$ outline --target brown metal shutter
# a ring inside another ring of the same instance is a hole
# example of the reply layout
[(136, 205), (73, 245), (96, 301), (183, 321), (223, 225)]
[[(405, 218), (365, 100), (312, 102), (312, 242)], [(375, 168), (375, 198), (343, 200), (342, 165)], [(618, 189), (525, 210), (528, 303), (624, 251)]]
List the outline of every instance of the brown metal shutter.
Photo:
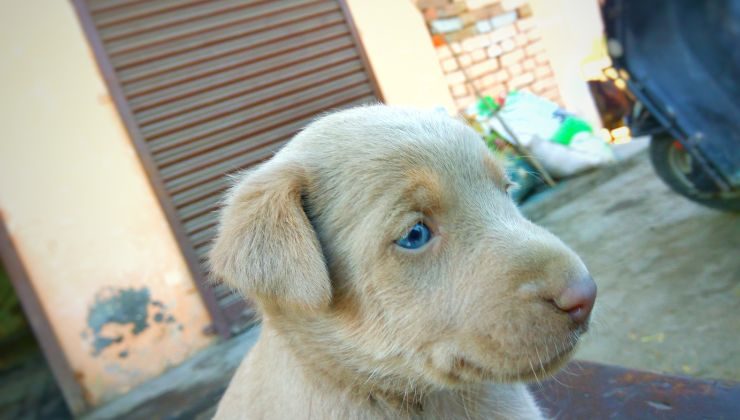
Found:
[[(196, 279), (204, 280), (203, 263), (215, 231), (215, 212), (222, 192), (227, 185), (225, 174), (248, 167), (268, 158), (317, 114), (327, 110), (376, 101), (378, 93), (343, 4), (336, 0), (282, 0), (259, 1), (237, 0), (73, 0), (110, 89)], [(210, 287), (200, 284), (200, 288), (217, 326), (222, 332), (244, 322), (245, 306), (241, 298), (222, 286)]]

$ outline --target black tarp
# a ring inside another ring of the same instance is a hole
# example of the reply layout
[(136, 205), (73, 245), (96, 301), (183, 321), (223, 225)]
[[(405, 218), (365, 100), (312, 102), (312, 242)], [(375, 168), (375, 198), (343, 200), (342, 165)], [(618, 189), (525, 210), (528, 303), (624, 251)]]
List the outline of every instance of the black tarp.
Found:
[(617, 67), (625, 69), (629, 73), (631, 90), (671, 134), (688, 146), (697, 148), (730, 185), (740, 186), (740, 0), (607, 0), (603, 12), (610, 51)]

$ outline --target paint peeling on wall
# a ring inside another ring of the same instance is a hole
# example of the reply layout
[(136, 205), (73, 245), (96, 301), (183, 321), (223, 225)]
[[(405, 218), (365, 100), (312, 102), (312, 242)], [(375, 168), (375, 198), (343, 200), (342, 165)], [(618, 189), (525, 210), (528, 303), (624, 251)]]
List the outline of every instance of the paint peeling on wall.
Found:
[[(160, 301), (151, 299), (149, 288), (143, 287), (139, 289), (131, 288), (116, 289), (112, 288), (106, 288), (98, 292), (95, 296), (93, 304), (89, 307), (87, 317), (87, 328), (82, 334), (83, 339), (89, 340), (92, 355), (97, 357), (106, 349), (115, 344), (122, 343), (129, 333), (135, 337), (151, 327), (151, 321), (157, 324), (176, 324), (175, 317), (167, 312), (167, 307)], [(129, 349), (120, 349), (116, 351), (119, 358), (126, 358), (129, 354)], [(178, 330), (183, 330), (182, 325), (177, 324)]]

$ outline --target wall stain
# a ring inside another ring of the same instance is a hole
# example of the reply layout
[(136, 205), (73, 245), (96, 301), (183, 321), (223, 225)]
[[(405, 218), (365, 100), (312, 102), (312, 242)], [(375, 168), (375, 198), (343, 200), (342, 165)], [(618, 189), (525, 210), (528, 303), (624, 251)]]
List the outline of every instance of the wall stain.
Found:
[(132, 324), (132, 334), (137, 335), (149, 327), (148, 320), (148, 306), (150, 302), (150, 291), (146, 288), (137, 289), (131, 288), (117, 290), (108, 288), (97, 293), (93, 304), (88, 312), (87, 324), (92, 334), (93, 355), (98, 356), (102, 350), (114, 343), (123, 341), (123, 337), (119, 335), (112, 337), (102, 335), (103, 327), (107, 324), (119, 324), (123, 325)]
[[(172, 315), (168, 314), (166, 305), (160, 301), (151, 299), (149, 288), (143, 287), (139, 289), (131, 288), (124, 288), (120, 289), (106, 288), (98, 292), (95, 296), (93, 304), (89, 307), (87, 317), (87, 329), (81, 333), (81, 337), (91, 344), (93, 356), (99, 356), (103, 350), (124, 340), (124, 335), (105, 335), (103, 331), (105, 326), (111, 324), (130, 325), (132, 334), (137, 336), (152, 326), (150, 322), (150, 307), (153, 314), (152, 319), (156, 324), (175, 323), (175, 319)], [(130, 350), (125, 349), (118, 352), (118, 358), (127, 358)]]

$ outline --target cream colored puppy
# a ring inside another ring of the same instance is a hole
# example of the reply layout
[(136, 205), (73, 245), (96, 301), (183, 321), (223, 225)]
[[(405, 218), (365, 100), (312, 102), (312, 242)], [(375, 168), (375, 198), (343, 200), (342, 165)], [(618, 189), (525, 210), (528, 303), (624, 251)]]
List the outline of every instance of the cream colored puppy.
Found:
[(391, 419), (414, 418), (447, 419), (542, 418), (540, 411), (523, 383), (552, 374), (569, 358), (580, 335), (585, 331), (597, 289), (580, 259), (556, 237), (526, 220), (506, 193), (509, 183), (503, 170), (474, 131), (455, 119), (436, 113), (374, 105), (335, 113), (312, 123), (275, 156), (257, 169), (244, 174), (228, 194), (211, 257), (214, 274), (256, 302), (263, 316), (261, 337), (236, 372), (215, 414), (220, 419)]

